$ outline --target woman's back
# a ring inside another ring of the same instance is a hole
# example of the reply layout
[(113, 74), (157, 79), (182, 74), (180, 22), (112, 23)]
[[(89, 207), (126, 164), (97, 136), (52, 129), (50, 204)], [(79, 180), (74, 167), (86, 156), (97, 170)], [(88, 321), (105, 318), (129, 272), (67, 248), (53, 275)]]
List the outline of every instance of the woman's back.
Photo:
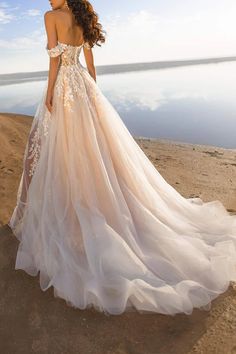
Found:
[(82, 27), (77, 24), (75, 18), (73, 14), (70, 10), (64, 10), (58, 9), (60, 10), (54, 10), (55, 12), (56, 20), (56, 24), (58, 39), (59, 42), (69, 44), (73, 46), (78, 46), (82, 44), (84, 39), (83, 36), (83, 31)]

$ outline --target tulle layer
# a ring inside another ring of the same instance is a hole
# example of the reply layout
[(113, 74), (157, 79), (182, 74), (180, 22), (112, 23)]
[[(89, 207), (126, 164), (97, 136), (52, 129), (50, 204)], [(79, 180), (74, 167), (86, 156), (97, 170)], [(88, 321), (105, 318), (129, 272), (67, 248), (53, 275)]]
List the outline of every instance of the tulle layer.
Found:
[[(19, 241), (15, 268), (24, 270), (33, 277), (39, 273), (41, 290), (54, 286), (54, 295), (64, 299), (72, 306), (82, 309), (92, 307), (107, 314), (120, 314), (125, 311), (154, 312), (171, 315), (181, 312), (190, 314), (195, 307), (209, 309), (212, 300), (228, 288), (230, 281), (236, 281), (236, 217), (229, 215), (220, 201), (205, 203), (199, 198), (186, 199), (164, 180), (133, 138), (113, 107), (86, 71), (77, 74), (86, 94), (75, 96), (68, 109), (61, 97), (55, 94), (53, 111), (50, 116), (45, 107), (45, 90), (33, 122), (24, 158), (24, 168), (18, 192), (18, 201), (9, 224)], [(35, 146), (34, 133), (37, 126), (39, 138)], [(29, 158), (29, 150), (39, 151)], [(33, 168), (33, 177), (29, 172)]]

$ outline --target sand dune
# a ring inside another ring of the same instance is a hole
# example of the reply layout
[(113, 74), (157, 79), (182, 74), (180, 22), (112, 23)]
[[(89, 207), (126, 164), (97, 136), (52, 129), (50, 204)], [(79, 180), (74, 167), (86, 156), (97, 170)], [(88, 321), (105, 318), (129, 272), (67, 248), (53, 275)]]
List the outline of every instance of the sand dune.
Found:
[[(0, 117), (0, 219), (1, 225), (0, 232), (0, 353), (16, 353), (125, 354), (183, 354), (192, 353), (211, 354), (216, 353), (227, 354), (236, 352), (236, 292), (233, 286), (214, 301), (210, 312), (195, 310), (191, 316), (180, 314), (172, 317), (154, 314), (125, 313), (119, 316), (106, 316), (91, 310), (82, 311), (68, 307), (63, 299), (54, 298), (52, 287), (44, 293), (39, 286), (38, 277), (32, 277), (20, 270), (14, 271), (14, 263), (18, 242), (6, 224), (15, 205), (17, 189), (22, 168), (22, 160), (27, 137), (33, 117), (2, 113)], [(200, 196), (204, 201), (220, 199), (227, 209), (234, 213), (236, 209), (236, 150), (228, 150), (215, 147), (186, 144), (162, 140), (134, 138), (162, 175), (185, 197)]]

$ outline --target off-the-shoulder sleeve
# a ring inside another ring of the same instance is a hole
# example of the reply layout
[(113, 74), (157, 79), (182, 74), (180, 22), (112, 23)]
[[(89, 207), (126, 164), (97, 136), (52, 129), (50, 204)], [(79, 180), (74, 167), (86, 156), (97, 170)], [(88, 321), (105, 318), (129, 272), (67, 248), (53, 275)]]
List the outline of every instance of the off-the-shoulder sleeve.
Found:
[(46, 49), (47, 51), (49, 56), (52, 57), (56, 57), (60, 55), (64, 50), (63, 46), (62, 46), (59, 42), (56, 46), (50, 49), (48, 49), (48, 45), (47, 44)]
[(83, 46), (87, 49), (91, 49), (91, 48), (88, 42), (84, 42)]

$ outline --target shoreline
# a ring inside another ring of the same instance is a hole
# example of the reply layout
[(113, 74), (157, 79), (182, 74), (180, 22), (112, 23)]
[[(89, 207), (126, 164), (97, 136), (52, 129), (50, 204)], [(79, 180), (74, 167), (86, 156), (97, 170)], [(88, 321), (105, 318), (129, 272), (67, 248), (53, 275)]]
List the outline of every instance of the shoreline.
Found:
[(140, 141), (153, 141), (159, 143), (177, 145), (183, 145), (191, 147), (200, 148), (204, 148), (225, 150), (233, 152), (236, 152), (236, 147), (234, 148), (229, 148), (216, 145), (206, 144), (193, 143), (176, 140), (165, 138), (153, 138), (142, 136), (132, 136), (136, 139)]
[[(167, 138), (160, 138), (156, 137), (156, 138), (149, 137), (138, 135), (133, 135), (133, 139), (140, 141), (153, 141), (159, 143), (177, 145), (183, 145), (191, 147), (207, 148), (214, 149), (226, 150), (229, 151), (236, 152), (236, 147), (234, 148), (229, 148), (221, 146), (208, 144), (204, 144), (185, 142), (180, 140), (176, 140)], [(34, 116), (26, 114), (20, 113), (0, 112), (0, 116), (13, 117), (20, 117), (32, 119), (34, 118)]]

